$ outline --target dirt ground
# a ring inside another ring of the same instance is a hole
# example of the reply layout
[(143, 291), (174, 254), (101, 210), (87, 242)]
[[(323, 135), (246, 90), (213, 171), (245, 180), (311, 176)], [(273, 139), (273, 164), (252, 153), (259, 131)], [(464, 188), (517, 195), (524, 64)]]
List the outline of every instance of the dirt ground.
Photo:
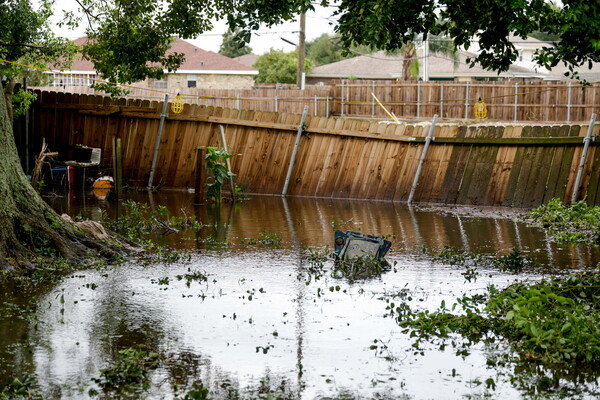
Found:
[(420, 211), (426, 211), (434, 212), (445, 215), (452, 215), (476, 218), (492, 218), (518, 220), (523, 220), (530, 210), (521, 208), (500, 207), (449, 205), (422, 205), (416, 207)]

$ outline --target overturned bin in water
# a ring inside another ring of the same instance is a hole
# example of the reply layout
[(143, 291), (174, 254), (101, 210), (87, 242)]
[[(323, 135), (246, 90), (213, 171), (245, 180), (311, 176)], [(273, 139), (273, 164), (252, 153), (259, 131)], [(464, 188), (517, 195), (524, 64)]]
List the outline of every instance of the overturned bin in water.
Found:
[(336, 259), (342, 261), (354, 261), (362, 259), (378, 259), (382, 261), (391, 246), (391, 242), (380, 237), (357, 232), (347, 231), (345, 232), (337, 230), (335, 233), (335, 251)]

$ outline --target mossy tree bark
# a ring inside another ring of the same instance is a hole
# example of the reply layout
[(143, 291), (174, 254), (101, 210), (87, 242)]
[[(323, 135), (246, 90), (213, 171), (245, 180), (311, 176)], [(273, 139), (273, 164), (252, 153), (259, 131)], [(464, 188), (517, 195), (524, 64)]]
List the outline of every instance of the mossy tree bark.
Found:
[(103, 243), (95, 240), (65, 221), (49, 207), (32, 187), (22, 169), (14, 140), (11, 121), (8, 115), (4, 96), (0, 94), (0, 270), (15, 267), (30, 267), (38, 260), (50, 257), (62, 257), (71, 261), (95, 254), (89, 250), (101, 251), (105, 250), (110, 251)]

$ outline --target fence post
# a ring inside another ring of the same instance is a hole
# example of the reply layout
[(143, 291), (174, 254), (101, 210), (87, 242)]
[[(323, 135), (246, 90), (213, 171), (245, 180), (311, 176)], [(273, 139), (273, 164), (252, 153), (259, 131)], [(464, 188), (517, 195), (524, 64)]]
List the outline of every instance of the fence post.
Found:
[(278, 96), (275, 96), (274, 100), (275, 102), (275, 112), (279, 112)]
[(297, 130), (297, 134), (295, 143), (289, 165), (287, 174), (282, 193), (282, 196), (286, 196), (288, 191), (289, 183), (291, 179), (295, 162), (296, 156), (299, 148), (300, 140), (304, 130), (304, 126), (306, 119), (309, 106), (305, 105), (300, 123)]
[(466, 85), (465, 107), (465, 119), (468, 119), (469, 111), (469, 105), (470, 87), (470, 82), (467, 82)]
[(326, 99), (326, 115), (324, 116), (329, 117), (329, 96), (327, 96)]
[(518, 118), (518, 88), (519, 84), (517, 83), (515, 83), (514, 102), (514, 121), (516, 122)]
[(122, 154), (121, 139), (113, 135), (113, 175), (115, 187), (115, 195), (117, 200), (120, 200), (122, 196)]
[(149, 191), (152, 189), (153, 179), (155, 171), (159, 150), (160, 144), (165, 123), (165, 120), (168, 116), (167, 112), (168, 98), (168, 94), (165, 94), (162, 110), (160, 117), (160, 121), (159, 126), (154, 152), (151, 168), (147, 189)]
[[(375, 99), (372, 95), (371, 102), (371, 117), (374, 118), (375, 114)], [(372, 83), (372, 93), (375, 93), (375, 89), (376, 85), (374, 80)]]
[(196, 158), (195, 177), (195, 185), (194, 200), (194, 204), (202, 204), (204, 199), (202, 183), (202, 171), (204, 167), (205, 153), (205, 147), (198, 147), (196, 150), (197, 160)]
[(442, 84), (440, 84), (440, 115), (443, 119), (444, 112), (443, 114), (443, 109), (444, 101), (443, 103), (444, 91), (444, 85)]
[(318, 112), (318, 102), (316, 94), (314, 97), (314, 115), (317, 116)]
[(571, 114), (571, 108), (572, 94), (571, 89), (572, 89), (570, 80), (568, 84), (567, 97), (567, 110), (566, 123), (568, 124), (572, 121), (570, 120)]
[(425, 144), (421, 155), (416, 173), (414, 178), (412, 187), (409, 196), (408, 200), (408, 204), (412, 203), (415, 193), (419, 183), (420, 176), (425, 159), (427, 155), (428, 149), (432, 140), (433, 140), (433, 135), (435, 128), (436, 122), (439, 115), (435, 114), (432, 121), (428, 135), (425, 140)]
[(575, 182), (571, 199), (571, 203), (576, 202), (580, 191), (579, 185), (580, 186), (587, 155), (592, 137), (593, 130), (597, 115), (593, 112), (590, 122), (587, 134), (583, 141), (584, 145)]
[(341, 111), (340, 115), (343, 117), (344, 116), (345, 98), (345, 80), (342, 80), (341, 87)]
[(241, 110), (241, 102), (240, 95), (241, 94), (237, 93), (236, 98), (237, 109), (240, 110)]
[(420, 81), (417, 81), (417, 113), (416, 117), (419, 118), (420, 118), (420, 95), (421, 97), (420, 88)]

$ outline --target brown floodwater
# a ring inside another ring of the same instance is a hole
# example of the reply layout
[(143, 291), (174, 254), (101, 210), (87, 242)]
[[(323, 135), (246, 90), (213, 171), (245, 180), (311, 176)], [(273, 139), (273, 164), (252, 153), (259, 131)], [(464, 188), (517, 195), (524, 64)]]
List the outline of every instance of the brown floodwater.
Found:
[[(195, 381), (209, 389), (211, 398), (265, 398), (268, 391), (289, 399), (342, 398), (448, 399), (489, 397), (497, 399), (514, 399), (534, 394), (528, 375), (514, 380), (514, 370), (488, 367), (488, 361), (495, 353), (511, 351), (502, 344), (477, 344), (468, 354), (430, 344), (421, 354), (412, 347), (413, 341), (387, 313), (385, 301), (410, 292), (417, 307), (433, 309), (462, 295), (483, 293), (489, 284), (503, 287), (518, 279), (538, 279), (549, 274), (594, 267), (600, 259), (598, 246), (571, 246), (554, 244), (543, 230), (509, 219), (449, 215), (393, 203), (265, 196), (220, 206), (193, 206), (193, 194), (181, 192), (129, 193), (127, 197), (155, 209), (164, 205), (173, 215), (194, 216), (205, 226), (197, 232), (154, 232), (154, 240), (186, 256), (172, 263), (146, 263), (138, 258), (107, 269), (83, 269), (33, 291), (5, 290), (0, 297), (0, 382), (10, 377), (29, 378), (44, 398), (87, 399), (89, 388), (100, 391), (96, 381), (102, 369), (114, 364), (118, 351), (138, 345), (164, 355), (165, 361), (151, 371), (150, 386), (136, 397), (152, 399), (182, 398)], [(386, 258), (394, 268), (370, 279), (349, 280), (331, 275), (332, 262), (325, 262), (323, 274), (310, 275), (306, 249), (321, 250), (333, 246), (334, 225), (344, 221), (343, 229), (391, 237), (392, 247)], [(515, 248), (542, 265), (518, 275), (483, 266), (475, 279), (465, 279), (465, 266), (444, 264), (430, 255), (446, 246), (490, 256), (505, 255)], [(124, 206), (122, 202), (100, 200), (79, 191), (51, 196), (46, 199), (58, 212), (98, 220), (116, 217)], [(251, 244), (265, 235), (281, 239), (278, 246)], [(596, 376), (582, 384), (590, 391), (599, 390)], [(192, 272), (207, 278), (188, 281), (180, 278)], [(492, 377), (493, 387), (484, 383)]]

